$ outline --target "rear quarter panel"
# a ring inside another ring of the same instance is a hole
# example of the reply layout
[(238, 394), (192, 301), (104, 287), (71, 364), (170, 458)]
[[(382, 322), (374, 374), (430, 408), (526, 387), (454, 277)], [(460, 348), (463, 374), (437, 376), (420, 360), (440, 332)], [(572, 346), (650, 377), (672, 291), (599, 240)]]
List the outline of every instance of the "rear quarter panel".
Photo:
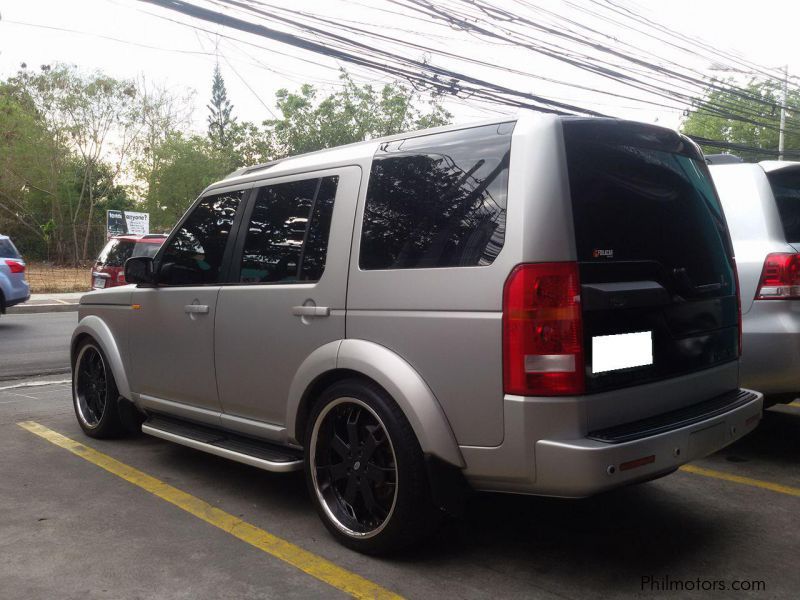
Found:
[(503, 442), (502, 316), (503, 285), (512, 268), (524, 260), (569, 260), (575, 257), (569, 202), (565, 201), (565, 171), (560, 127), (555, 117), (523, 116), (517, 121), (512, 139), (505, 240), (502, 250), (490, 266), (362, 271), (359, 267), (360, 238), (369, 173), (366, 168), (360, 194), (351, 256), (347, 308), (346, 337), (373, 341), (397, 353), (419, 373), (439, 402), (460, 445), (495, 446)]

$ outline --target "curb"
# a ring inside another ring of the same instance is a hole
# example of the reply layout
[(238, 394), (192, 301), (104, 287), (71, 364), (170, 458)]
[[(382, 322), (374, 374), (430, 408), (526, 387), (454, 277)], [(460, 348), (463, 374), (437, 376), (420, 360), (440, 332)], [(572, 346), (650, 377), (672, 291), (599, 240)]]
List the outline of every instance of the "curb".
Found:
[(57, 303), (45, 304), (27, 305), (23, 304), (7, 308), (7, 314), (33, 314), (57, 312), (76, 312), (80, 304), (74, 303), (65, 304)]

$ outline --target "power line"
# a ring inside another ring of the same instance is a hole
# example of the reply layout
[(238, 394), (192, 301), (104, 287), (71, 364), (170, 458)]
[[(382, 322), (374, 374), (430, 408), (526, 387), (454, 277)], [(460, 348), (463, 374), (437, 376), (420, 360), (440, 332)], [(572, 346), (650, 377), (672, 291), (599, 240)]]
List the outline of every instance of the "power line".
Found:
[[(592, 38), (600, 33), (597, 29), (585, 28), (591, 36), (578, 32), (574, 21), (570, 27), (557, 27), (511, 13), (484, 0), (462, 0), (456, 4), (473, 12), (467, 13), (452, 9), (452, 1), (446, 10), (425, 0), (394, 0), (393, 4), (415, 11), (429, 20), (433, 18), (453, 28), (487, 38), (514, 44), (627, 87), (658, 96), (672, 102), (684, 102), (716, 116), (776, 131), (776, 124), (765, 121), (763, 111), (734, 105), (725, 100), (699, 99), (698, 90), (724, 92), (774, 111), (777, 103), (756, 96), (749, 90), (712, 81), (675, 63), (668, 67), (620, 50)], [(366, 29), (254, 0), (217, 0), (215, 4), (236, 9), (291, 29), (278, 29), (208, 9), (180, 0), (142, 0), (192, 17), (226, 26), (333, 59), (407, 80), (412, 86), (463, 99), (468, 97), (488, 103), (566, 114), (601, 114), (594, 111), (549, 97), (517, 90), (464, 72), (409, 57), (367, 42), (389, 43), (389, 37)], [(435, 53), (450, 59), (523, 74), (520, 69), (501, 68), (496, 65), (428, 47), (405, 40), (393, 41), (409, 48)], [(586, 54), (553, 42), (532, 37), (530, 31), (575, 45), (586, 47), (599, 56)], [(641, 103), (655, 103), (651, 100), (583, 86), (592, 91)], [(664, 108), (675, 109), (679, 107), (661, 103)], [(599, 57), (604, 53), (618, 62)], [(353, 36), (354, 31), (365, 35)]]

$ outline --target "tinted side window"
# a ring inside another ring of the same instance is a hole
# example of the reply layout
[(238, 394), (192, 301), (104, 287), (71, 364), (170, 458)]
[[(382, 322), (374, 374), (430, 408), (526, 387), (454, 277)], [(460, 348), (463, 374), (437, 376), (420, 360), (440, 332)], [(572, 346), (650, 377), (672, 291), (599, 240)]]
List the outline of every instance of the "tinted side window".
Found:
[(175, 285), (193, 284), (198, 285), (219, 283), (224, 253), (236, 212), (243, 196), (243, 192), (237, 191), (203, 198), (169, 241), (160, 261), (160, 277), (164, 283)]
[(324, 269), (331, 218), (338, 177), (326, 177), (266, 186), (260, 189), (252, 212), (244, 246), (239, 280), (244, 283), (259, 283), (315, 281), (320, 278)]
[(339, 177), (326, 177), (321, 180), (312, 212), (303, 255), (300, 279), (306, 281), (316, 281), (321, 278), (325, 265), (333, 207)]
[(487, 126), (405, 140), (396, 150), (380, 151), (373, 160), (363, 222), (359, 264), (362, 269), (401, 269), (490, 265), (499, 253), (504, 242), (511, 133), (512, 127), (504, 124)]

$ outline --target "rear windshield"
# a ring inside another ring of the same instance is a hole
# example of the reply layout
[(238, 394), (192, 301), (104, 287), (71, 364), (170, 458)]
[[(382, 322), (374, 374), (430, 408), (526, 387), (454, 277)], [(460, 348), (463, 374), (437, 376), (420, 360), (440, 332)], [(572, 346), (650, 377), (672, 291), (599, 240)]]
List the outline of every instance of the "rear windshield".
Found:
[(127, 259), (137, 256), (141, 256), (154, 257), (160, 248), (161, 243), (134, 242), (130, 240), (121, 240), (115, 239), (109, 241), (100, 254), (97, 260), (98, 265), (113, 267), (123, 267)]
[(734, 290), (731, 246), (720, 203), (713, 187), (707, 167), (697, 151), (674, 132), (642, 125), (610, 121), (567, 120), (563, 123), (578, 256), (583, 264), (599, 265), (592, 272), (604, 271), (601, 264), (627, 262), (637, 269), (654, 274), (673, 292), (685, 297), (709, 297), (730, 295)]
[(98, 265), (113, 267), (122, 267), (127, 259), (131, 257), (135, 242), (122, 240), (110, 240), (101, 252), (97, 260)]
[(161, 242), (157, 243), (137, 242), (134, 246), (132, 256), (136, 257), (141, 256), (150, 257), (154, 257), (157, 253), (161, 246)]
[(767, 174), (776, 202), (787, 241), (792, 242), (800, 242), (800, 169), (781, 169)]
[(9, 258), (21, 258), (19, 253), (13, 244), (9, 239), (0, 239), (0, 257)]

